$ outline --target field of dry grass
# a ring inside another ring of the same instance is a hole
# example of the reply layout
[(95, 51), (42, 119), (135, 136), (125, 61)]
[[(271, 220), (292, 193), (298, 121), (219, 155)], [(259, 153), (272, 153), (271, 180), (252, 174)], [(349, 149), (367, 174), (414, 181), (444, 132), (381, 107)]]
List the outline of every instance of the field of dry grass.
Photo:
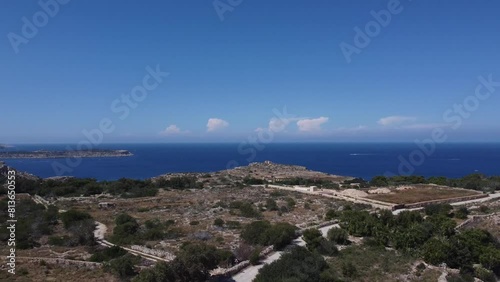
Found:
[[(118, 214), (125, 212), (137, 219), (140, 224), (144, 224), (144, 221), (157, 219), (163, 222), (167, 220), (175, 220), (173, 227), (180, 231), (182, 235), (178, 238), (147, 242), (148, 245), (174, 253), (183, 242), (193, 240), (193, 236), (200, 232), (208, 233), (210, 238), (206, 242), (222, 247), (235, 247), (240, 243), (239, 236), (240, 229), (227, 227), (221, 228), (214, 225), (214, 220), (219, 218), (227, 222), (238, 222), (241, 226), (258, 219), (240, 216), (238, 210), (230, 208), (231, 203), (239, 201), (250, 202), (256, 210), (266, 205), (266, 200), (270, 198), (276, 201), (278, 207), (287, 206), (286, 198), (292, 198), (296, 203), (294, 208), (288, 212), (268, 211), (264, 209), (260, 210), (261, 219), (273, 222), (288, 222), (301, 227), (305, 224), (312, 225), (320, 223), (327, 210), (341, 206), (344, 202), (319, 196), (302, 194), (297, 192), (280, 191), (278, 196), (275, 190), (261, 187), (249, 187), (239, 188), (234, 187), (230, 188), (221, 188), (190, 190), (161, 190), (156, 197), (125, 199), (97, 199), (87, 198), (79, 200), (61, 201), (57, 203), (60, 209), (67, 209), (73, 208), (90, 213), (96, 220), (105, 224), (108, 228), (107, 237), (113, 233), (114, 220)], [(98, 203), (103, 201), (112, 202), (117, 206), (106, 209), (98, 209)]]
[(61, 282), (84, 281), (109, 282), (119, 282), (120, 280), (111, 274), (101, 269), (95, 269), (91, 270), (74, 266), (64, 266), (47, 263), (31, 262), (16, 262), (16, 274), (14, 275), (7, 273), (7, 271), (0, 271), (0, 281), (24, 282), (33, 281), (48, 281)]
[(418, 186), (412, 189), (402, 190), (392, 190), (391, 193), (385, 194), (379, 194), (371, 195), (366, 198), (368, 198), (380, 201), (392, 203), (397, 204), (406, 204), (437, 200), (449, 199), (453, 198), (471, 196), (479, 194), (479, 192), (471, 190), (459, 189), (451, 188), (447, 187), (429, 186)]

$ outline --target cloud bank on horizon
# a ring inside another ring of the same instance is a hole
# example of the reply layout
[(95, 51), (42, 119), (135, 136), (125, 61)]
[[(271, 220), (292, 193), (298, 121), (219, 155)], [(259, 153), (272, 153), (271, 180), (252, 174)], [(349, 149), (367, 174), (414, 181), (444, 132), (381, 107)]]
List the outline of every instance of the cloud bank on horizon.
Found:
[[(372, 126), (363, 125), (359, 125), (351, 127), (336, 127), (324, 128), (330, 120), (330, 117), (323, 116), (312, 118), (289, 117), (284, 118), (272, 117), (269, 121), (267, 127), (257, 127), (253, 132), (264, 132), (269, 131), (287, 136), (299, 136), (303, 137), (312, 136), (329, 136), (340, 135), (348, 133), (348, 135), (369, 133), (372, 134), (383, 133), (383, 134), (400, 131), (408, 132), (420, 132), (439, 127), (449, 127), (449, 125), (442, 123), (418, 123), (418, 118), (407, 116), (393, 115), (380, 118), (374, 122)], [(209, 118), (206, 124), (206, 128), (205, 133), (223, 132), (228, 128), (230, 123), (224, 119), (216, 118)], [(166, 137), (179, 135), (194, 136), (196, 132), (188, 130), (181, 130), (176, 124), (171, 124), (164, 130), (159, 133)], [(201, 130), (198, 135), (204, 133)], [(251, 135), (251, 131), (246, 133)], [(226, 134), (231, 134), (231, 132), (226, 132)]]

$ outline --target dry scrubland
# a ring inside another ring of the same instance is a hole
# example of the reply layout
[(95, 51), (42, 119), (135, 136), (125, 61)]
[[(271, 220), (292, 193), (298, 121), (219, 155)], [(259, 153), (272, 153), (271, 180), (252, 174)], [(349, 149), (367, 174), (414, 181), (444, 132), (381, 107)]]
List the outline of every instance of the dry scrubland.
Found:
[[(175, 253), (184, 242), (201, 240), (220, 248), (229, 249), (237, 248), (241, 242), (239, 236), (242, 226), (258, 219), (268, 220), (272, 222), (286, 222), (303, 227), (323, 222), (323, 216), (327, 210), (340, 208), (345, 202), (329, 199), (319, 196), (302, 194), (297, 192), (277, 191), (260, 187), (247, 186), (242, 188), (235, 187), (185, 190), (175, 190), (161, 189), (156, 197), (124, 199), (109, 197), (81, 197), (68, 199), (60, 198), (54, 202), (61, 210), (75, 209), (89, 213), (97, 221), (104, 223), (108, 228), (106, 235), (107, 240), (112, 235), (115, 224), (114, 220), (119, 213), (126, 213), (137, 219), (141, 226), (148, 220), (175, 221), (170, 230), (175, 230), (177, 238), (143, 242), (148, 247)], [(115, 276), (101, 269), (90, 269), (74, 266), (65, 266), (57, 264), (22, 261), (17, 264), (18, 272), (14, 281), (118, 281)], [(87, 247), (81, 246), (74, 247), (54, 246), (48, 244), (48, 236), (44, 236), (40, 239), (41, 247), (25, 250), (17, 249), (17, 257), (28, 257), (63, 259), (83, 261), (90, 258), (91, 252)], [(287, 207), (288, 212), (260, 210), (257, 217), (242, 217), (239, 210), (230, 207), (233, 202), (248, 202), (252, 204), (257, 212), (259, 204), (266, 206), (266, 199), (275, 199), (278, 208)], [(70, 235), (60, 223), (55, 228), (54, 232), (51, 236)], [(98, 204), (103, 202), (113, 203), (116, 207), (106, 208), (99, 208)], [(214, 219), (221, 218), (225, 223), (224, 227), (214, 226)], [(148, 260), (142, 260), (141, 266), (152, 265)], [(1, 246), (0, 251), (7, 254), (7, 246)], [(290, 198), (296, 203), (289, 209)], [(0, 281), (5, 281), (6, 277), (0, 276)], [(7, 274), (3, 270), (0, 275)]]
[[(213, 173), (195, 173), (167, 174), (154, 178), (153, 181), (185, 177), (195, 179), (196, 189), (171, 189), (164, 186), (155, 197), (125, 198), (104, 194), (87, 197), (61, 197), (48, 199), (62, 211), (74, 209), (89, 213), (93, 218), (107, 226), (106, 240), (112, 236), (116, 218), (119, 214), (126, 213), (136, 219), (143, 229), (147, 221), (158, 220), (163, 223), (170, 222), (167, 232), (172, 235), (163, 239), (142, 242), (147, 247), (173, 253), (177, 252), (182, 244), (189, 241), (203, 241), (222, 249), (235, 249), (241, 244), (240, 233), (243, 226), (256, 220), (267, 220), (273, 223), (280, 222), (287, 222), (302, 228), (315, 225), (324, 221), (324, 215), (331, 209), (338, 211), (348, 202), (339, 199), (324, 197), (320, 193), (312, 194), (249, 185), (249, 181), (261, 180), (265, 183), (286, 179), (299, 178), (325, 181), (342, 185), (342, 181), (354, 179), (308, 170), (304, 167), (275, 164), (266, 162)], [(352, 281), (436, 281), (441, 271), (434, 269), (416, 270), (417, 258), (399, 254), (390, 249), (375, 249), (354, 243), (349, 247), (343, 247), (340, 256), (329, 258), (329, 263), (336, 269), (341, 269), (344, 261), (350, 261), (358, 268), (358, 276), (352, 277)], [(345, 200), (361, 199), (365, 198), (395, 204), (408, 204), (478, 195), (477, 191), (453, 188), (443, 186), (418, 184), (406, 186), (360, 189), (347, 184), (341, 189), (326, 189), (322, 192), (334, 193), (346, 196)], [(117, 277), (102, 269), (91, 269), (75, 266), (59, 265), (48, 262), (32, 262), (24, 260), (18, 262), (18, 275), (8, 281), (118, 281)], [(48, 244), (48, 236), (42, 236), (39, 242), (41, 247), (25, 250), (18, 250), (17, 257), (36, 257), (84, 261), (89, 260), (92, 250), (84, 246), (71, 247), (53, 246)], [(466, 228), (475, 227), (484, 228), (500, 239), (499, 227), (499, 216), (476, 221)], [(497, 201), (482, 204), (488, 209), (488, 213), (500, 211), (500, 205)], [(52, 235), (71, 235), (62, 225), (57, 224)], [(138, 265), (143, 268), (153, 263), (143, 259)], [(0, 282), (10, 278), (3, 270), (0, 274)], [(100, 208), (99, 204), (104, 202), (111, 203), (109, 208)], [(241, 210), (242, 203), (246, 203), (251, 212)], [(276, 203), (272, 210), (268, 209), (270, 200)], [(0, 246), (0, 252), (7, 253), (7, 246)], [(216, 219), (223, 222), (223, 224), (213, 224)], [(363, 277), (369, 277), (373, 280), (367, 280)]]
[(404, 188), (396, 188), (390, 189), (390, 193), (372, 194), (366, 197), (370, 199), (397, 204), (407, 204), (437, 200), (451, 199), (461, 197), (474, 196), (482, 193), (476, 191), (432, 185), (414, 185)]
[(0, 271), (0, 281), (10, 281), (23, 282), (42, 281), (65, 282), (72, 281), (84, 281), (107, 282), (119, 282), (120, 280), (114, 275), (101, 269), (97, 269), (91, 270), (75, 266), (68, 266), (54, 265), (49, 263), (29, 262), (21, 261), (23, 262), (17, 262), (16, 267), (16, 275), (9, 274), (5, 271)]
[[(148, 220), (158, 219), (162, 221), (171, 220), (175, 221), (174, 227), (181, 235), (175, 239), (147, 242), (147, 245), (174, 253), (183, 242), (201, 238), (210, 243), (223, 247), (235, 247), (240, 243), (239, 236), (239, 228), (235, 224), (242, 226), (258, 219), (267, 220), (271, 222), (287, 222), (302, 227), (308, 226), (320, 223), (327, 210), (339, 208), (344, 202), (313, 195), (307, 195), (296, 192), (280, 191), (258, 187), (249, 186), (242, 188), (222, 188), (187, 190), (160, 190), (158, 196), (154, 197), (131, 199), (108, 199), (82, 198), (78, 201), (72, 200), (68, 201), (62, 200), (56, 204), (62, 209), (75, 208), (90, 213), (94, 219), (108, 226), (107, 236), (112, 234), (114, 225), (114, 219), (119, 214), (124, 212), (137, 219), (141, 225)], [(272, 199), (276, 201), (278, 208), (287, 207), (289, 199), (293, 199), (296, 205), (287, 212), (269, 211), (263, 209), (260, 213), (261, 217), (242, 217), (237, 209), (231, 208), (231, 204), (237, 202), (251, 202), (254, 206), (255, 210), (259, 210), (259, 205), (265, 208), (267, 199)], [(105, 209), (100, 209), (97, 204), (103, 201), (114, 203), (116, 207)], [(214, 220), (218, 218), (223, 219), (227, 226), (223, 227), (214, 226)]]

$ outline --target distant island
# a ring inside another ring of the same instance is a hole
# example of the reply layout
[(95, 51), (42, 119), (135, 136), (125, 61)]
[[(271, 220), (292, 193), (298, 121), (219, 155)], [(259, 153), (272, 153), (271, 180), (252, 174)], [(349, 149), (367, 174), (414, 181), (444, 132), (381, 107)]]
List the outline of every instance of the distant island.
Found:
[[(56, 151), (38, 150), (36, 151), (8, 151), (0, 152), (0, 159), (27, 158), (33, 159), (36, 158), (74, 158), (78, 157), (83, 158), (108, 157), (126, 157), (134, 155), (126, 150), (78, 150)], [(1, 149), (3, 145), (0, 145)]]

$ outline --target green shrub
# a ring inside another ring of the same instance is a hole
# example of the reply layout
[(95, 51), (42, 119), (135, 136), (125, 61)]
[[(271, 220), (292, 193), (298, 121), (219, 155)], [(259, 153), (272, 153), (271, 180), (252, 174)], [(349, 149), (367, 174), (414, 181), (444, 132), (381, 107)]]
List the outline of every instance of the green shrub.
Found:
[(276, 249), (280, 249), (284, 247), (289, 244), (295, 237), (295, 233), (296, 227), (288, 223), (277, 223), (273, 225), (266, 221), (255, 221), (251, 223), (246, 225), (243, 229), (240, 236), (246, 242), (253, 245), (273, 245)]
[(89, 219), (92, 219), (91, 215), (85, 212), (83, 212), (73, 209), (71, 209), (61, 214), (60, 216), (65, 228), (68, 228), (73, 224), (78, 221)]
[(130, 254), (125, 254), (127, 255), (123, 256), (113, 259), (106, 264), (106, 267), (123, 279), (127, 279), (135, 275), (136, 274), (134, 266), (134, 264), (138, 263), (140, 259)]
[(345, 244), (349, 243), (348, 237), (348, 233), (346, 230), (339, 228), (332, 228), (328, 231), (327, 236), (328, 240), (329, 240), (337, 244)]
[(278, 260), (264, 266), (253, 281), (256, 282), (287, 281), (300, 282), (321, 281), (322, 272), (328, 269), (328, 265), (321, 255), (309, 252), (306, 248), (300, 247), (295, 247), (288, 253), (284, 253)]
[(241, 223), (237, 221), (226, 221), (226, 227), (229, 229), (240, 229), (241, 227)]
[(249, 258), (250, 264), (254, 265), (258, 265), (260, 261), (260, 256), (261, 248), (255, 248), (252, 252)]
[(457, 209), (455, 213), (455, 217), (459, 219), (467, 219), (467, 217), (469, 213), (468, 209), (465, 207), (461, 207)]
[(51, 236), (48, 238), (48, 242), (50, 245), (59, 246), (67, 246), (67, 244), (70, 238), (68, 237), (70, 236)]
[(96, 252), (91, 256), (90, 261), (97, 262), (109, 261), (109, 260), (117, 258), (123, 256), (127, 254), (127, 251), (117, 246), (112, 246), (112, 247), (101, 250)]
[(216, 218), (214, 221), (214, 225), (216, 226), (223, 227), (224, 225), (224, 220), (223, 220), (220, 218)]

